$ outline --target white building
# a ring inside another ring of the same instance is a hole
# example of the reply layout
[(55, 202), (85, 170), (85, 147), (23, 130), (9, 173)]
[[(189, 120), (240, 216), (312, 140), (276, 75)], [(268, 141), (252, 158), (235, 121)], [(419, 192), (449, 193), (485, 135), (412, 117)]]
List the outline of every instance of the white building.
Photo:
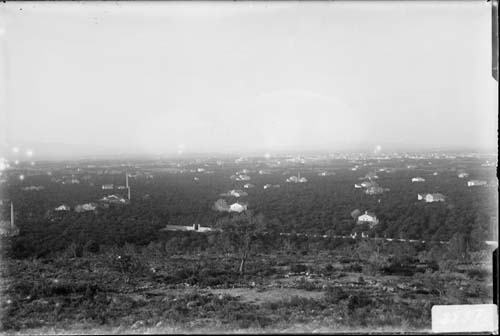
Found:
[(367, 188), (365, 192), (366, 194), (371, 195), (382, 194), (385, 190), (384, 188), (377, 186), (372, 186), (368, 188)]
[(444, 202), (445, 200), (445, 196), (439, 193), (435, 193), (431, 194), (430, 193), (428, 194), (418, 194), (418, 200), (423, 200), (428, 203), (437, 202)]
[(361, 186), (365, 188), (368, 188), (374, 186), (375, 184), (371, 182), (369, 182), (365, 181), (361, 183)]
[(110, 203), (118, 204), (122, 204), (126, 203), (126, 200), (124, 198), (114, 195), (110, 195), (101, 199), (101, 201), (107, 202)]
[(187, 231), (203, 233), (213, 231), (213, 229), (209, 227), (204, 227), (199, 224), (194, 224), (191, 226), (172, 225), (168, 225), (164, 228), (159, 231)]
[(236, 202), (236, 203), (231, 204), (230, 207), (229, 211), (232, 212), (236, 212), (240, 213), (246, 210), (247, 210), (247, 204), (241, 203)]
[(421, 177), (416, 177), (412, 178), (411, 182), (425, 182), (425, 179)]
[(357, 224), (369, 224), (371, 228), (379, 223), (379, 221), (375, 215), (376, 214), (370, 213), (367, 212), (369, 211), (365, 211), (365, 212), (363, 215), (359, 216), (357, 220)]
[(44, 187), (42, 186), (30, 186), (22, 188), (23, 191), (39, 191), (44, 189)]
[(256, 186), (250, 183), (246, 183), (243, 187), (247, 189), (252, 188), (253, 188)]
[(232, 190), (228, 192), (229, 197), (230, 196), (239, 197), (247, 196), (249, 194), (244, 191), (240, 190)]
[(62, 204), (64, 205), (61, 205), (55, 208), (54, 210), (57, 211), (70, 211), (70, 207), (66, 205)]
[(307, 178), (303, 177), (300, 176), (300, 171), (297, 176), (291, 176), (288, 178), (287, 178), (286, 182), (299, 183), (304, 183), (308, 182)]
[(109, 190), (114, 189), (114, 185), (112, 184), (104, 184), (103, 186), (102, 184), (102, 189), (105, 190)]
[(486, 185), (487, 183), (486, 181), (482, 180), (471, 180), (467, 182), (467, 186), (469, 187), (478, 186)]
[(75, 207), (75, 211), (77, 212), (81, 212), (92, 211), (96, 210), (96, 205), (91, 203), (85, 203), (87, 204), (78, 205)]
[(469, 174), (464, 172), (462, 172), (457, 175), (459, 179), (460, 178), (465, 178), (469, 176)]

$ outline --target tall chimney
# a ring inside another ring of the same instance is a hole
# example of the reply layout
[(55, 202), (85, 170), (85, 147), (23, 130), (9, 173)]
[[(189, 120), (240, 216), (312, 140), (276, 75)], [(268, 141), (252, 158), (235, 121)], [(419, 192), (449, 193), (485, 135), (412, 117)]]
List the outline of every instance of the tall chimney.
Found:
[(11, 229), (14, 229), (15, 228), (14, 217), (14, 210), (13, 203), (11, 200)]
[(126, 173), (126, 186), (128, 194), (128, 199), (130, 202), (131, 197), (131, 193), (129, 184), (128, 173)]

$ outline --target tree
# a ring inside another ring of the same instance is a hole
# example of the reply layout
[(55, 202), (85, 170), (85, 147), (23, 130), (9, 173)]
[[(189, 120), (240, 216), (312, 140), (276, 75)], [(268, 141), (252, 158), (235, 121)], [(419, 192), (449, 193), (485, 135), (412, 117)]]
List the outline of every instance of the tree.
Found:
[(220, 219), (217, 225), (222, 231), (222, 237), (227, 244), (231, 246), (233, 250), (239, 255), (239, 264), (238, 271), (241, 276), (243, 276), (245, 272), (245, 266), (248, 259), (251, 255), (256, 244), (263, 241), (263, 237), (266, 232), (267, 224), (263, 215), (259, 214), (255, 216), (249, 210), (240, 214), (236, 214)]

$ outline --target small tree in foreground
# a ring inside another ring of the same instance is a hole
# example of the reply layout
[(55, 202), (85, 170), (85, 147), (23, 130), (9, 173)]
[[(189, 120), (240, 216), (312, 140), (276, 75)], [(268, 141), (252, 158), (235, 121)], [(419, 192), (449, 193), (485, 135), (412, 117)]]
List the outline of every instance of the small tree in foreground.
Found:
[(251, 211), (246, 211), (240, 214), (236, 214), (220, 219), (217, 225), (222, 231), (222, 239), (231, 247), (233, 251), (237, 253), (239, 257), (239, 264), (238, 271), (240, 276), (244, 276), (246, 263), (258, 243), (263, 241), (264, 235), (267, 231), (267, 225), (263, 215), (259, 214), (254, 216)]

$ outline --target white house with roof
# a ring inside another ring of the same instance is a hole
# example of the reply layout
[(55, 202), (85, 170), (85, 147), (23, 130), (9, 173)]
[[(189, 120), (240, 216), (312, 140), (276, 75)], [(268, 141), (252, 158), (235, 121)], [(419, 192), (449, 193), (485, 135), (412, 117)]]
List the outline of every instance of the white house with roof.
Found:
[(61, 205), (55, 208), (54, 210), (57, 211), (70, 211), (70, 207), (68, 205), (62, 204), (64, 205)]
[(248, 193), (242, 190), (232, 190), (228, 192), (229, 197), (230, 196), (239, 197), (248, 196)]
[(414, 182), (425, 182), (425, 179), (421, 177), (416, 177), (412, 178), (411, 182), (413, 183)]
[(372, 186), (368, 188), (367, 188), (365, 192), (366, 194), (371, 195), (382, 194), (385, 190), (384, 188), (377, 186)]
[(122, 204), (126, 203), (126, 200), (123, 198), (116, 195), (110, 195), (101, 199), (101, 201), (109, 203), (118, 204)]
[(168, 225), (164, 228), (159, 231), (188, 231), (202, 233), (213, 231), (213, 229), (209, 227), (204, 227), (197, 223), (190, 226), (172, 225)]
[(245, 203), (241, 203), (237, 202), (230, 205), (229, 210), (231, 212), (236, 212), (240, 213), (247, 210), (247, 204)]
[(307, 178), (303, 177), (300, 176), (300, 171), (297, 176), (291, 176), (285, 180), (287, 181), (285, 182), (300, 183), (304, 183), (308, 182)]
[(437, 202), (443, 202), (445, 201), (445, 197), (443, 194), (437, 193), (429, 193), (427, 194), (418, 194), (418, 200), (423, 200), (428, 203)]
[(105, 190), (109, 190), (114, 189), (114, 185), (112, 184), (104, 184), (103, 186), (102, 184), (102, 189)]
[(91, 203), (87, 203), (85, 204), (78, 205), (75, 207), (75, 211), (78, 212), (83, 212), (92, 211), (96, 210), (97, 206), (95, 204)]
[(469, 187), (478, 186), (482, 186), (487, 184), (487, 182), (483, 180), (471, 180), (467, 182), (467, 186)]
[(255, 186), (255, 185), (250, 183), (246, 183), (243, 187), (247, 189), (252, 188), (256, 187)]
[(366, 211), (365, 212), (365, 213), (357, 218), (357, 224), (369, 224), (371, 228), (379, 223), (379, 221), (375, 215), (376, 214)]
[(365, 181), (361, 183), (361, 187), (368, 188), (376, 185), (376, 184), (372, 182)]

